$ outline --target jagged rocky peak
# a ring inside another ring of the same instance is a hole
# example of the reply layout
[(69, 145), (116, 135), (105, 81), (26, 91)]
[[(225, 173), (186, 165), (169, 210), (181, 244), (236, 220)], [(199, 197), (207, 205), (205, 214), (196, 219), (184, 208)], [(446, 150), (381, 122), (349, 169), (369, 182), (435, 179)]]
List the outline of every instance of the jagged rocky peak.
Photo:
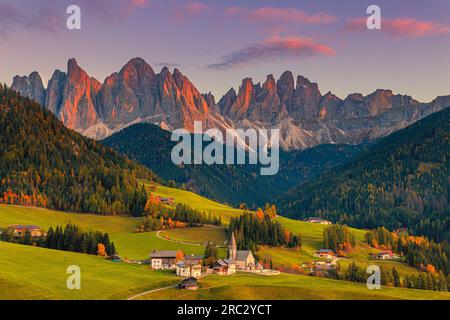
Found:
[(68, 61), (67, 76), (65, 83), (62, 103), (58, 115), (60, 119), (67, 127), (78, 131), (82, 131), (98, 123), (98, 115), (94, 104), (95, 98), (101, 87), (101, 83), (95, 79), (90, 77), (78, 64), (76, 60), (72, 58)]
[(237, 96), (236, 91), (232, 87), (219, 101), (217, 105), (218, 105), (218, 111), (224, 115), (228, 115), (232, 106), (235, 102), (237, 98)]
[(322, 97), (322, 96), (317, 83), (313, 83), (303, 76), (299, 75), (297, 79), (296, 89), (294, 90), (292, 108), (288, 112), (296, 113), (299, 118), (306, 119), (311, 118), (315, 118), (319, 117), (321, 110), (319, 103)]
[(151, 66), (147, 62), (141, 58), (137, 57), (132, 59), (128, 62), (125, 65), (120, 71), (119, 74), (120, 79), (128, 86), (132, 88), (136, 88), (143, 87), (146, 85), (151, 86), (154, 80), (155, 73)]
[(244, 78), (238, 92), (238, 93), (235, 101), (231, 107), (228, 114), (232, 119), (242, 119), (246, 117), (247, 113), (255, 101), (255, 89), (251, 78)]
[(46, 92), (45, 103), (45, 107), (47, 108), (55, 114), (59, 114), (60, 108), (63, 98), (65, 84), (67, 76), (66, 73), (56, 69), (48, 83)]
[(28, 76), (14, 76), (13, 81), (11, 88), (16, 91), (20, 93), (24, 96), (36, 101), (43, 106), (45, 102), (45, 90), (42, 79), (38, 72), (33, 72)]
[(210, 109), (214, 107), (216, 104), (214, 95), (210, 92), (207, 93), (202, 95), (207, 104)]
[(140, 58), (133, 58), (125, 64), (121, 70), (112, 74), (106, 78), (96, 100), (97, 109), (102, 120), (114, 130), (116, 127), (135, 120), (140, 117), (143, 118), (148, 117), (154, 110), (155, 98), (154, 100), (155, 82), (156, 76), (151, 66)]
[(289, 71), (285, 71), (280, 77), (277, 83), (277, 92), (280, 99), (287, 109), (291, 109), (293, 94), (295, 87), (295, 82), (293, 74)]

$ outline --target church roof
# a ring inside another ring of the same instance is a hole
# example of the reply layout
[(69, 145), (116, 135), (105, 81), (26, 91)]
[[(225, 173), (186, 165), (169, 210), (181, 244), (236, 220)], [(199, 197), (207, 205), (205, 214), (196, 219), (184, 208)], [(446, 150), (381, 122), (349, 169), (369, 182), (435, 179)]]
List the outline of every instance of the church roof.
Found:
[(250, 256), (253, 257), (252, 252), (248, 250), (238, 250), (236, 254), (236, 261), (243, 261), (247, 260)]

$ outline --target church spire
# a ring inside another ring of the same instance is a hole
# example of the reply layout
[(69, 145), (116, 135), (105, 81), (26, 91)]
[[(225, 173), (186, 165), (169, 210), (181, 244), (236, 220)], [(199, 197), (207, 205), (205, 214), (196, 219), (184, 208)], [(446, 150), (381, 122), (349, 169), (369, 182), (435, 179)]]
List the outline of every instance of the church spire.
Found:
[(232, 232), (230, 241), (228, 249), (229, 249), (229, 260), (230, 258), (233, 262), (236, 258), (237, 252), (237, 247), (235, 238), (234, 233), (235, 232)]

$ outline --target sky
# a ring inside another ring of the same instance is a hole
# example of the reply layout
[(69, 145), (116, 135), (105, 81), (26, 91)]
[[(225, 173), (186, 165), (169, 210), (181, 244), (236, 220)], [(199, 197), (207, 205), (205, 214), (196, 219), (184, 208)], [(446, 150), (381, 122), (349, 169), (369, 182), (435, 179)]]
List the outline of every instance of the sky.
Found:
[[(264, 82), (269, 73), (278, 78), (286, 69), (318, 83), (323, 94), (330, 91), (342, 98), (351, 93), (369, 94), (377, 89), (392, 89), (395, 93), (411, 95), (419, 101), (428, 102), (437, 96), (450, 94), (450, 1), (445, 0), (266, 0), (52, 0), (0, 0), (0, 82), (10, 85), (14, 75), (25, 75), (38, 70), (46, 83), (56, 68), (65, 71), (68, 58), (76, 58), (81, 67), (101, 82), (110, 74), (119, 70), (131, 58), (140, 57), (149, 62), (157, 73), (165, 64), (171, 69), (176, 67), (192, 81), (201, 92), (212, 92), (217, 100), (232, 87), (238, 90), (243, 78), (250, 77), (255, 83)], [(73, 4), (81, 6), (81, 30), (68, 30), (66, 26), (66, 8)], [(381, 30), (369, 30), (366, 26), (368, 5), (378, 5), (381, 9)]]

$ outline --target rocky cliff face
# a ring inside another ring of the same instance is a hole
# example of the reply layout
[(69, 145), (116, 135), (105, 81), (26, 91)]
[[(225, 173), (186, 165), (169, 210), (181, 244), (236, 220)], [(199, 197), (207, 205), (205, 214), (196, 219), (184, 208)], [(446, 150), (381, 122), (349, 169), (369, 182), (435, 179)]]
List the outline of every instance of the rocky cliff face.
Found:
[(41, 76), (37, 72), (33, 72), (28, 76), (15, 76), (13, 80), (12, 87), (11, 85), (12, 90), (16, 91), (20, 93), (24, 96), (30, 98), (34, 100), (44, 106), (45, 100), (45, 94), (46, 90), (45, 90)]
[(67, 74), (57, 69), (45, 89), (38, 73), (34, 72), (27, 77), (16, 76), (13, 81), (12, 88), (42, 104), (58, 116), (66, 126), (92, 138), (101, 139), (133, 123), (146, 122), (157, 124), (168, 130), (183, 128), (193, 132), (193, 123), (197, 120), (203, 121), (204, 129), (213, 128), (279, 128), (281, 133), (281, 146), (286, 149), (302, 149), (325, 143), (355, 144), (387, 135), (450, 105), (450, 96), (439, 97), (430, 103), (420, 103), (409, 96), (395, 95), (389, 90), (378, 90), (366, 96), (356, 93), (341, 99), (329, 92), (322, 96), (319, 85), (302, 76), (295, 77), (288, 70), (277, 80), (270, 74), (263, 84), (254, 84), (251, 78), (244, 79), (237, 93), (232, 87), (216, 104), (213, 94), (201, 94), (188, 78), (176, 68), (172, 74), (166, 66), (157, 74), (142, 58), (133, 58), (118, 72), (111, 74), (102, 84), (82, 70), (74, 59), (69, 60)]

